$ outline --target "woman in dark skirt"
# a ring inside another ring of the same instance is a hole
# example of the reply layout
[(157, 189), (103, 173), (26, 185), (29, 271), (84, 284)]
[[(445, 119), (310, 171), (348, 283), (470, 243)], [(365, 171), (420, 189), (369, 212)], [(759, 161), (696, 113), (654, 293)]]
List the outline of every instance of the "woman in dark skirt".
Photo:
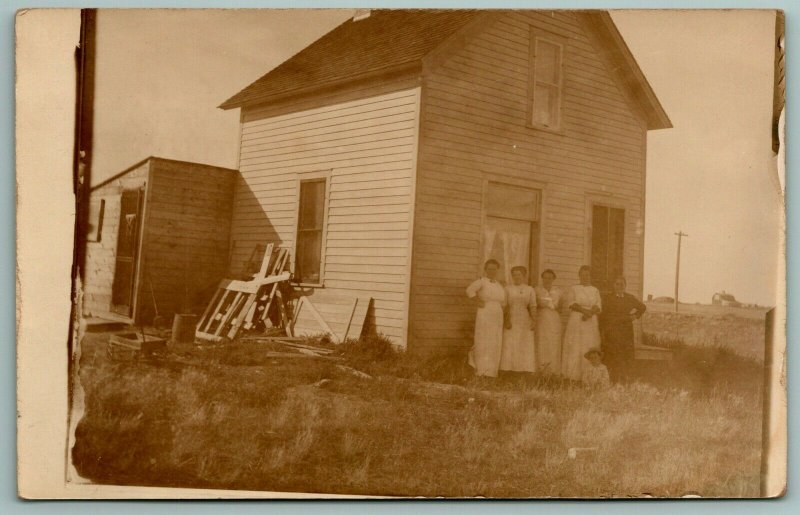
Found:
[(634, 338), (633, 321), (639, 319), (646, 310), (646, 306), (638, 299), (625, 291), (627, 285), (625, 278), (620, 276), (615, 279), (613, 293), (606, 294), (603, 299), (603, 311), (600, 318), (602, 341), (602, 350), (604, 354), (604, 361), (609, 371), (611, 382), (620, 382), (626, 380), (632, 368), (634, 360)]

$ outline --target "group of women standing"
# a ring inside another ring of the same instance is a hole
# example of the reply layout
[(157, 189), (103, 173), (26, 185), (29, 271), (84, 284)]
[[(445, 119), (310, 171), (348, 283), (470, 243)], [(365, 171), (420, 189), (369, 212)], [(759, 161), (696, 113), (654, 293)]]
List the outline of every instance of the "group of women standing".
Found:
[[(499, 370), (518, 372), (541, 372), (579, 381), (586, 364), (585, 353), (601, 346), (598, 318), (602, 307), (600, 292), (591, 283), (591, 269), (586, 265), (579, 270), (580, 284), (571, 287), (565, 292), (553, 285), (556, 275), (551, 269), (541, 273), (542, 283), (534, 288), (527, 284), (527, 270), (523, 267), (513, 267), (512, 272), (512, 283), (504, 287), (497, 278), (500, 263), (490, 259), (484, 265), (485, 275), (467, 287), (467, 296), (475, 301), (477, 308), (474, 345), (469, 354), (469, 362), (479, 376), (496, 377)], [(562, 336), (562, 320), (559, 312), (564, 308), (569, 308), (569, 317)]]

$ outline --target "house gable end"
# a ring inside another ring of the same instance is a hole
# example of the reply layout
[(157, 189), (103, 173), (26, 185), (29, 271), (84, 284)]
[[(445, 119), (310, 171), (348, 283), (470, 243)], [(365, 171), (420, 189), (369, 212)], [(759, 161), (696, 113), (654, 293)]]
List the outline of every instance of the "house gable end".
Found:
[(595, 43), (598, 53), (606, 62), (610, 71), (619, 88), (642, 115), (649, 130), (668, 128), (672, 127), (671, 122), (627, 45), (608, 12), (604, 11), (585, 11), (578, 14), (586, 32)]

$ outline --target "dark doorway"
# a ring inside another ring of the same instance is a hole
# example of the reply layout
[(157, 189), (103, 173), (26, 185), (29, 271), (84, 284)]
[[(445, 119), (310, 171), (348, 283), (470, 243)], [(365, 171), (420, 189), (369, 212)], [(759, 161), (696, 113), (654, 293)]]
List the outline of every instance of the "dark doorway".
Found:
[(143, 199), (143, 188), (133, 190), (124, 190), (121, 195), (119, 224), (114, 276), (112, 287), (112, 298), (111, 307), (112, 311), (131, 318), (135, 290), (134, 286), (135, 280)]
[(601, 205), (594, 205), (592, 209), (592, 242), (591, 253), (592, 283), (601, 291), (612, 291), (614, 278), (623, 274), (624, 239), (625, 225), (625, 209), (617, 208)]

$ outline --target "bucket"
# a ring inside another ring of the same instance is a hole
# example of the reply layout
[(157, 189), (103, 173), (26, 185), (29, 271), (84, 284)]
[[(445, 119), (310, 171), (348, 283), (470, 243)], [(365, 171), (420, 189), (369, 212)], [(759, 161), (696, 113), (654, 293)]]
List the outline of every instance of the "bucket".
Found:
[(198, 321), (198, 316), (194, 314), (175, 314), (173, 319), (172, 336), (172, 341), (176, 343), (194, 343), (195, 339), (196, 326)]

